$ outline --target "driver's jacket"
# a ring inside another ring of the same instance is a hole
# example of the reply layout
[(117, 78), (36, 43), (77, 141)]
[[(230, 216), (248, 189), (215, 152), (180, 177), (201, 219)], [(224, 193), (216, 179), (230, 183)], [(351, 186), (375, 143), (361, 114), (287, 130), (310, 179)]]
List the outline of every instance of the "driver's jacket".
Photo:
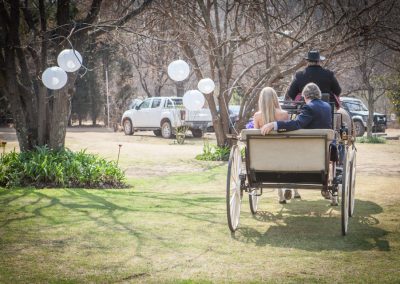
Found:
[(310, 65), (303, 70), (296, 72), (287, 92), (286, 97), (289, 97), (293, 100), (295, 100), (296, 96), (301, 93), (305, 85), (312, 82), (316, 84), (320, 89), (322, 93), (329, 93), (330, 95), (334, 95), (339, 96), (341, 92), (341, 88), (339, 84), (332, 71), (325, 69), (319, 65)]

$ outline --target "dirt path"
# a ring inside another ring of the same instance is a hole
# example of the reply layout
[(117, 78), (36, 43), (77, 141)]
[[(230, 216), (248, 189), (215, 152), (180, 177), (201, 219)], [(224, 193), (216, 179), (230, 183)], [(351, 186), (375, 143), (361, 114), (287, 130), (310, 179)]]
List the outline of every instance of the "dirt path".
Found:
[[(202, 171), (208, 167), (204, 163), (194, 160), (195, 156), (201, 153), (203, 147), (204, 139), (208, 139), (212, 144), (214, 140), (213, 135), (206, 135), (206, 138), (193, 138), (189, 134), (183, 145), (178, 145), (174, 139), (164, 139), (156, 136), (150, 131), (137, 132), (132, 136), (127, 136), (120, 132), (115, 132), (102, 128), (70, 128), (67, 130), (66, 143), (66, 147), (72, 150), (77, 151), (84, 149), (88, 152), (98, 154), (110, 160), (118, 160), (119, 145), (121, 145), (119, 163), (126, 172), (128, 177), (137, 178), (148, 176), (155, 176), (166, 175), (174, 173), (181, 173)], [(8, 141), (6, 151), (18, 150), (18, 144), (15, 132), (13, 129), (0, 128), (0, 139)]]
[[(69, 148), (76, 151), (84, 149), (91, 153), (96, 153), (110, 160), (117, 160), (119, 147), (121, 145), (121, 149), (119, 163), (123, 169), (125, 169), (128, 177), (133, 178), (137, 178), (149, 176), (162, 176), (175, 173), (182, 173), (202, 171), (206, 169), (208, 164), (194, 160), (195, 156), (201, 153), (205, 140), (188, 136), (184, 145), (177, 144), (175, 140), (156, 137), (152, 132), (140, 132), (136, 133), (132, 136), (127, 136), (120, 132), (115, 132), (102, 128), (69, 128), (67, 132), (66, 145)], [(389, 141), (385, 144), (357, 144), (358, 151), (357, 168), (359, 173), (370, 175), (395, 176), (400, 177), (400, 140)], [(10, 151), (15, 148), (18, 149), (18, 144), (16, 138), (15, 131), (11, 129), (0, 128), (0, 139), (9, 141), (5, 151)], [(388, 135), (393, 136), (400, 135), (400, 130), (388, 129)], [(207, 138), (211, 144), (216, 142), (213, 135), (207, 135)]]

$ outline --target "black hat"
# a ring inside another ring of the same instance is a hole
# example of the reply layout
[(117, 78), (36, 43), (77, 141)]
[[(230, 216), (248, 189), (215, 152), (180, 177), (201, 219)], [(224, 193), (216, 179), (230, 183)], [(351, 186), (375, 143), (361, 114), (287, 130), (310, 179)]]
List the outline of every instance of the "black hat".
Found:
[(325, 57), (324, 56), (320, 56), (319, 51), (312, 50), (308, 52), (307, 57), (305, 57), (306, 60), (311, 61), (321, 61), (325, 60)]

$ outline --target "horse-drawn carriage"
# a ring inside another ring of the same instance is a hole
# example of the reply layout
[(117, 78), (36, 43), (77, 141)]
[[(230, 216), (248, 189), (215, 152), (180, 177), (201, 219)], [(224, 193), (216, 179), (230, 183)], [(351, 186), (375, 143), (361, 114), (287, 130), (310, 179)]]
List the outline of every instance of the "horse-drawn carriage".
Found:
[[(242, 131), (239, 139), (240, 143), (232, 147), (228, 165), (226, 196), (228, 227), (233, 232), (238, 228), (242, 198), (244, 192), (248, 192), (251, 213), (256, 215), (260, 198), (265, 188), (292, 188), (321, 190), (322, 196), (331, 200), (331, 205), (341, 205), (341, 228), (343, 236), (347, 234), (349, 217), (353, 216), (355, 201), (356, 153), (354, 132), (349, 130), (343, 122), (342, 114), (332, 113), (332, 117), (339, 121), (332, 129), (304, 129), (288, 132), (273, 132), (265, 136), (257, 129), (246, 129)], [(296, 106), (287, 110), (293, 113), (300, 109)], [(291, 103), (287, 105), (295, 105)]]

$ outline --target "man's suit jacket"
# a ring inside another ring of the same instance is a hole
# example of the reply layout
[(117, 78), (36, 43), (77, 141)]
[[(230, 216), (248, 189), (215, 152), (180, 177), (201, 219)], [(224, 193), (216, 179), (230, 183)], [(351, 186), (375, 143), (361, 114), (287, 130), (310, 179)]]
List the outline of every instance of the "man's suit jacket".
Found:
[(332, 119), (331, 106), (327, 103), (319, 99), (315, 99), (310, 102), (302, 107), (302, 111), (294, 120), (286, 121), (277, 121), (277, 132), (291, 131), (304, 128), (307, 129), (332, 129)]
[(341, 92), (341, 88), (333, 72), (318, 65), (310, 65), (303, 70), (296, 72), (287, 92), (287, 96), (294, 100), (297, 95), (301, 93), (305, 85), (312, 82), (316, 84), (320, 89), (322, 93), (328, 93), (332, 95), (334, 94), (339, 96)]

